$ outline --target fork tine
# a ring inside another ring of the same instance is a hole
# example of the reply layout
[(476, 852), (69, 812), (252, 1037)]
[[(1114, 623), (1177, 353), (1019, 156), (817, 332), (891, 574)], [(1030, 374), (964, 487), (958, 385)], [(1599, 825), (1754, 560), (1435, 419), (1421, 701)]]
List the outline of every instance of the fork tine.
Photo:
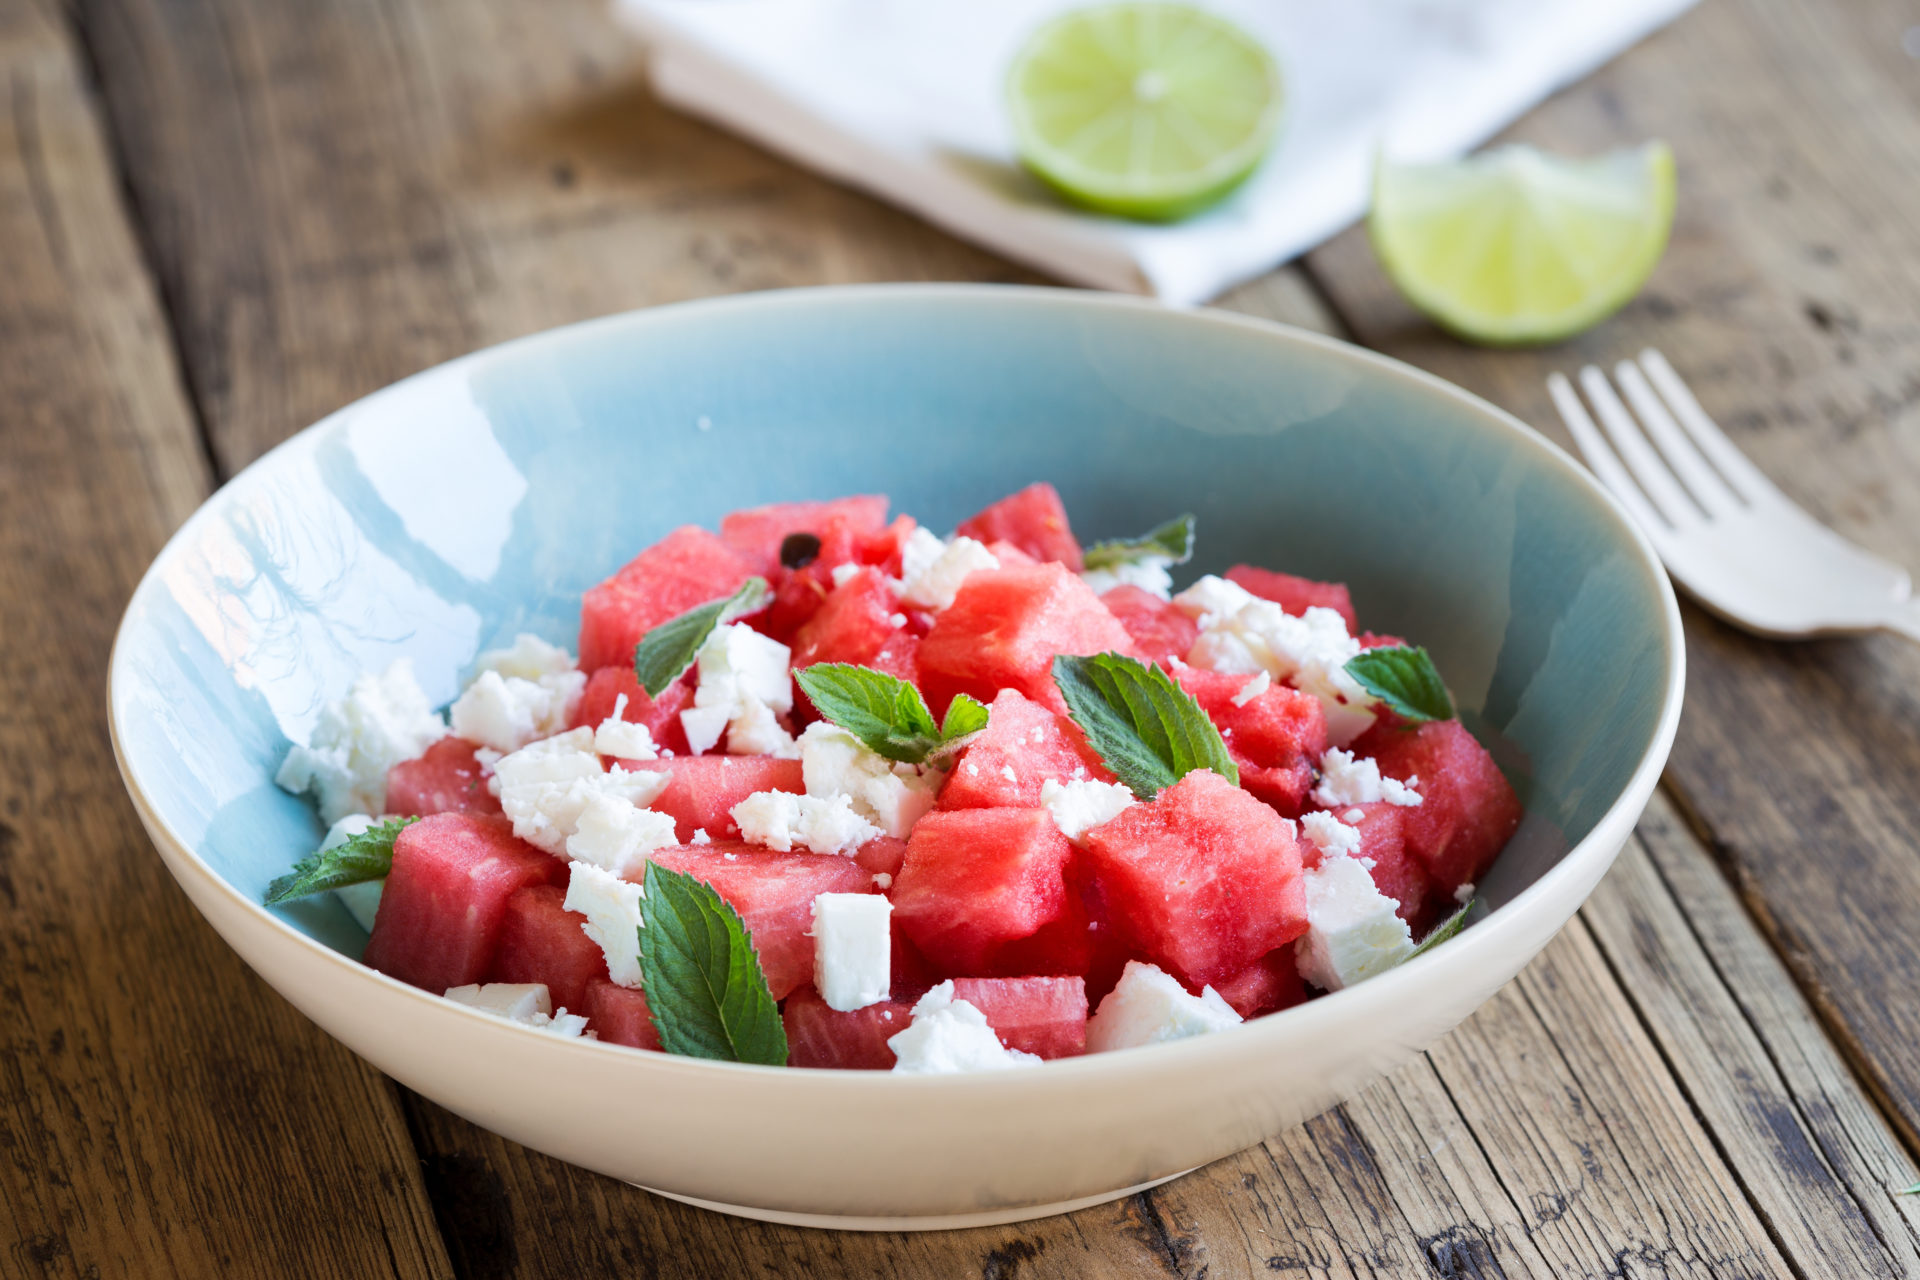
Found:
[(1641, 353), (1640, 362), (1652, 384), (1671, 408), (1676, 419), (1732, 489), (1752, 505), (1770, 501), (1791, 505), (1791, 501), (1739, 450), (1709, 418), (1682, 379), (1659, 351), (1649, 348)]
[(1580, 379), (1582, 388), (1593, 405), (1615, 449), (1652, 505), (1660, 512), (1669, 526), (1679, 530), (1697, 524), (1702, 512), (1679, 485), (1671, 471), (1653, 448), (1601, 370), (1591, 365), (1581, 370)]
[(1669, 526), (1648, 503), (1596, 426), (1569, 380), (1556, 371), (1547, 379), (1549, 393), (1586, 461), (1594, 473), (1657, 545)]
[(1745, 507), (1745, 501), (1715, 470), (1678, 425), (1639, 367), (1631, 362), (1621, 362), (1615, 368), (1615, 377), (1645, 431), (1687, 491), (1709, 516), (1729, 514)]

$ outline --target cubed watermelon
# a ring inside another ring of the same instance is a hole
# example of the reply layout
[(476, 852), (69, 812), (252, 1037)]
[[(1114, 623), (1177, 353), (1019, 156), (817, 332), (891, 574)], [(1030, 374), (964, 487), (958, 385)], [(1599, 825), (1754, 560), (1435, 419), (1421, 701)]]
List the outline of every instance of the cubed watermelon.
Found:
[(677, 840), (691, 844), (696, 830), (705, 830), (711, 840), (738, 839), (740, 832), (730, 810), (756, 791), (782, 791), (800, 794), (805, 790), (801, 761), (763, 756), (702, 755), (684, 756), (634, 763), (633, 768), (669, 772), (673, 779), (649, 807), (675, 818)]
[(886, 1040), (911, 1025), (911, 1004), (887, 1000), (850, 1012), (837, 1011), (828, 1006), (811, 986), (803, 986), (789, 995), (781, 1011), (789, 1046), (789, 1067), (880, 1070), (891, 1070), (896, 1059)]
[(1062, 500), (1053, 485), (1040, 481), (993, 504), (959, 525), (956, 532), (988, 545), (1003, 539), (1041, 561), (1059, 561), (1076, 574), (1083, 568), (1082, 550), (1071, 530)]
[(994, 555), (1000, 567), (1013, 567), (1037, 565), (1046, 561), (1029, 553), (1013, 543), (1001, 539), (985, 544), (989, 552)]
[(1129, 633), (1081, 579), (1059, 563), (974, 572), (965, 579), (952, 605), (938, 616), (918, 652), (923, 688), (938, 715), (955, 694), (963, 692), (990, 703), (1001, 688), (1013, 688), (1058, 712), (1066, 709), (1050, 673), (1057, 654), (1084, 655), (1113, 651), (1130, 654), (1136, 649)]
[(570, 727), (596, 727), (612, 716), (621, 696), (627, 698), (621, 713), (622, 720), (646, 725), (656, 747), (685, 754), (689, 749), (679, 717), (693, 702), (696, 680), (692, 671), (664, 689), (657, 700), (647, 696), (631, 666), (603, 668), (592, 673), (573, 715)]
[(814, 532), (821, 542), (814, 560), (798, 568), (779, 567), (772, 580), (774, 599), (766, 611), (750, 621), (756, 628), (785, 643), (793, 643), (800, 629), (818, 612), (834, 588), (834, 572), (845, 565), (863, 565), (863, 553), (890, 554), (885, 535), (866, 530), (846, 514), (834, 514), (825, 518)]
[[(1423, 862), (1407, 850), (1404, 837), (1406, 817), (1413, 810), (1382, 801), (1337, 810), (1333, 815), (1360, 831), (1361, 844), (1354, 857), (1373, 862), (1369, 872), (1378, 890), (1400, 904), (1398, 913), (1419, 936), (1452, 903), (1435, 883)], [(1319, 851), (1309, 842), (1303, 842), (1303, 865), (1317, 865)]]
[(500, 802), (490, 791), (474, 754), (479, 744), (450, 735), (433, 744), (418, 758), (396, 764), (388, 772), (386, 813), (403, 816), (425, 816), (446, 811), (479, 815), (500, 814)]
[(912, 533), (919, 525), (911, 516), (899, 515), (883, 529), (860, 539), (857, 556), (860, 563), (875, 568), (890, 577), (898, 579), (902, 573), (903, 550)]
[(560, 883), (565, 878), (565, 863), (517, 839), (506, 819), (442, 812), (406, 826), (395, 841), (393, 860), (363, 959), (366, 965), (439, 995), (450, 987), (484, 981), (493, 962), (508, 902), (516, 892), (531, 885)]
[(1513, 789), (1487, 751), (1458, 720), (1421, 723), (1417, 726), (1378, 725), (1359, 738), (1352, 748), (1357, 756), (1373, 755), (1383, 774), (1407, 782), (1417, 777), (1422, 803), (1403, 811), (1406, 849), (1423, 863), (1441, 891), (1449, 895), (1485, 872), (1517, 829), (1524, 811)]
[(1039, 807), (1044, 781), (1086, 777), (1111, 782), (1112, 776), (1073, 721), (1009, 688), (992, 699), (988, 724), (961, 753), (940, 793), (938, 808)]
[(520, 889), (508, 900), (488, 981), (506, 983), (545, 983), (555, 1007), (564, 1007), (576, 1013), (584, 1013), (587, 989), (593, 981), (609, 978), (603, 949), (582, 931), (586, 916), (564, 909), (565, 890), (557, 885), (539, 884)]
[(861, 846), (853, 855), (855, 861), (872, 874), (896, 875), (904, 861), (908, 845), (905, 840), (887, 836), (880, 836)]
[(1071, 848), (1046, 810), (999, 808), (934, 812), (919, 820), (910, 834), (907, 858), (893, 885), (894, 920), (936, 968), (951, 975), (986, 972), (996, 950), (1033, 934), (1061, 914), (1067, 895), (1064, 874)]
[(1273, 949), (1295, 940), (1307, 927), (1301, 857), (1293, 825), (1264, 804), (1211, 771), (1197, 769), (1147, 803), (1137, 804), (1086, 835), (1084, 856), (1102, 888), (1114, 925), (1153, 961), (1195, 987), (1227, 979)]
[(1304, 1002), (1306, 998), (1305, 985), (1298, 972), (1293, 946), (1276, 949), (1244, 970), (1215, 984), (1215, 991), (1244, 1018), (1253, 1018)]
[(1236, 701), (1248, 685), (1248, 678), (1183, 666), (1175, 676), (1218, 727), (1240, 774), (1241, 787), (1289, 818), (1300, 815), (1316, 780), (1315, 768), (1330, 743), (1322, 704), (1313, 696), (1286, 686), (1274, 685), (1244, 702)]
[(755, 566), (753, 571), (769, 578), (781, 568), (780, 551), (784, 540), (793, 533), (819, 533), (837, 524), (857, 534), (878, 534), (885, 528), (888, 500), (884, 495), (861, 495), (826, 501), (781, 503), (735, 511), (721, 520), (720, 539)]
[(1345, 620), (1349, 633), (1357, 633), (1359, 629), (1349, 590), (1344, 583), (1324, 582), (1247, 565), (1235, 565), (1224, 576), (1252, 594), (1279, 604), (1284, 611), (1297, 616), (1310, 607), (1324, 607), (1338, 612)]
[(660, 1050), (662, 1045), (645, 997), (641, 989), (621, 987), (603, 979), (596, 979), (588, 985), (583, 1008), (575, 1012), (585, 1012), (589, 1020), (588, 1029), (604, 1042), (642, 1049)]
[(875, 654), (902, 631), (892, 619), (906, 620), (893, 586), (879, 570), (863, 566), (829, 591), (818, 610), (794, 635), (792, 664), (796, 669), (824, 662), (868, 665)]
[(578, 662), (582, 670), (630, 666), (639, 640), (651, 628), (701, 604), (731, 594), (756, 567), (713, 534), (696, 526), (681, 526), (637, 556), (610, 578), (587, 591), (583, 597)]
[(852, 859), (828, 855), (773, 852), (747, 845), (712, 845), (659, 851), (651, 855), (653, 862), (704, 881), (738, 911), (751, 936), (774, 998), (781, 999), (813, 977), (814, 941), (811, 935), (813, 898), (822, 893), (860, 893), (872, 890), (871, 874)]
[(1110, 590), (1099, 597), (1109, 610), (1124, 626), (1134, 641), (1140, 656), (1149, 661), (1166, 664), (1175, 659), (1184, 660), (1198, 638), (1198, 622), (1170, 603), (1138, 587), (1123, 584)]
[(1085, 1054), (1089, 1008), (1085, 980), (1079, 976), (1051, 977), (962, 978), (954, 979), (954, 999), (967, 1001), (978, 1008), (1007, 1047), (1044, 1058), (1060, 1058)]

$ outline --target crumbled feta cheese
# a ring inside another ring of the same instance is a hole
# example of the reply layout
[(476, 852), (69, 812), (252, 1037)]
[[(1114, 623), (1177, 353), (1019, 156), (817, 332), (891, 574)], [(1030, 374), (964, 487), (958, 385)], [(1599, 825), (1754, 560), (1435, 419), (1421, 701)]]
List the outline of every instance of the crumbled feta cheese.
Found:
[(953, 981), (947, 980), (929, 990), (913, 1007), (911, 1025), (886, 1041), (897, 1058), (893, 1070), (902, 1073), (950, 1073), (974, 1070), (998, 1070), (1039, 1064), (1039, 1057), (1004, 1046), (979, 1009), (968, 1001), (953, 999)]
[(612, 713), (594, 731), (594, 748), (600, 755), (632, 760), (652, 760), (659, 757), (647, 725), (624, 720), (624, 712), (628, 702), (627, 694), (621, 693), (617, 697)]
[(276, 784), (293, 793), (314, 792), (321, 818), (330, 824), (352, 813), (381, 813), (385, 806), (387, 773), (393, 765), (418, 756), (448, 732), (445, 722), (433, 711), (413, 674), (411, 662), (404, 658), (395, 661), (383, 675), (364, 674), (354, 680), (345, 697), (323, 708), (307, 745), (294, 745), (275, 776)]
[(1236, 707), (1243, 707), (1269, 690), (1272, 684), (1271, 675), (1263, 669), (1238, 690), (1231, 700)]
[(1129, 960), (1118, 984), (1101, 1002), (1087, 1026), (1089, 1052), (1101, 1052), (1179, 1039), (1223, 1030), (1242, 1023), (1242, 1017), (1211, 987), (1204, 987), (1199, 997), (1189, 993), (1177, 980), (1155, 965)]
[(1342, 821), (1348, 824), (1356, 824), (1365, 819), (1366, 811), (1358, 806), (1347, 810), (1342, 816)]
[(641, 983), (638, 930), (641, 926), (640, 905), (643, 887), (586, 862), (574, 862), (569, 867), (570, 877), (563, 907), (587, 916), (581, 927), (584, 933), (601, 948), (607, 962), (610, 980), (619, 985), (637, 988)]
[(877, 894), (822, 893), (813, 898), (812, 909), (815, 950), (814, 985), (826, 1004), (837, 1011), (850, 1012), (887, 999), (890, 987), (891, 930), (890, 925), (891, 902)]
[(831, 572), (831, 579), (835, 587), (842, 586), (861, 571), (863, 566), (856, 562), (848, 562), (834, 566)]
[(949, 608), (967, 576), (976, 571), (998, 569), (999, 561), (983, 544), (971, 538), (958, 537), (940, 546), (938, 554), (929, 559), (928, 553), (939, 540), (922, 529), (916, 529), (903, 549), (903, 575), (900, 595), (904, 602), (934, 610)]
[(1361, 847), (1362, 837), (1358, 830), (1325, 812), (1315, 811), (1304, 814), (1300, 820), (1300, 830), (1320, 851), (1323, 857), (1341, 857), (1356, 854)]
[(483, 652), (476, 661), (476, 671), (493, 670), (505, 677), (522, 679), (535, 682), (572, 673), (577, 668), (574, 656), (530, 633), (520, 633), (509, 649)]
[(797, 845), (819, 854), (850, 854), (869, 841), (882, 835), (880, 829), (856, 813), (849, 795), (823, 798), (777, 791), (756, 792), (732, 808), (731, 813), (745, 840), (787, 853)]
[(448, 988), (444, 994), (445, 998), (505, 1019), (565, 1037), (580, 1037), (589, 1021), (583, 1016), (570, 1014), (563, 1008), (556, 1013), (552, 1011), (549, 991), (545, 984), (470, 984)]
[(1110, 821), (1137, 801), (1125, 784), (1085, 780), (1060, 781), (1048, 778), (1042, 785), (1040, 796), (1042, 805), (1047, 808), (1058, 828), (1076, 846), (1082, 845), (1087, 832)]
[[(385, 880), (381, 879), (344, 886), (333, 892), (364, 930), (371, 932)], [(380, 820), (366, 814), (348, 814), (333, 824), (319, 846), (321, 852), (335, 848), (379, 824)]]
[(891, 837), (904, 838), (918, 819), (933, 807), (941, 781), (940, 775), (897, 765), (867, 748), (856, 736), (827, 721), (816, 721), (802, 733), (798, 745), (807, 795), (824, 800), (843, 795), (851, 799), (853, 811)]
[(676, 846), (675, 823), (670, 815), (639, 807), (626, 798), (595, 790), (586, 795), (572, 834), (564, 841), (568, 857), (587, 862), (620, 876), (643, 868), (651, 851)]
[(1356, 758), (1352, 753), (1336, 747), (1328, 750), (1320, 761), (1321, 779), (1312, 794), (1313, 801), (1330, 808), (1346, 805), (1360, 805), (1385, 800), (1397, 806), (1408, 807), (1421, 805), (1423, 799), (1413, 788), (1418, 778), (1405, 783), (1381, 774), (1377, 762), (1371, 757)]
[(789, 669), (791, 649), (741, 623), (718, 627), (701, 647), (697, 658), (698, 682), (693, 706), (680, 715), (693, 754), (703, 754), (716, 744), (723, 732), (728, 732), (730, 754), (783, 754), (791, 750), (792, 740), (775, 718), (793, 706), (792, 680)]
[(528, 743), (564, 730), (585, 686), (587, 675), (575, 669), (572, 656), (530, 634), (521, 634), (510, 649), (482, 653), (477, 663), (477, 674), (449, 710), (454, 733), (501, 752), (513, 752)]
[(896, 612), (890, 615), (888, 619), (890, 627), (897, 630), (906, 626), (907, 618), (905, 614)]
[(893, 875), (885, 872), (876, 872), (871, 877), (872, 883), (879, 889), (883, 891), (890, 889), (893, 883)]
[(557, 856), (565, 852), (591, 795), (599, 794), (627, 801), (637, 809), (651, 803), (672, 780), (667, 771), (604, 769), (594, 749), (594, 732), (584, 727), (534, 743), (497, 761), (489, 787), (501, 800), (503, 812), (512, 822), (517, 836)]
[(1082, 580), (1099, 596), (1121, 585), (1132, 586), (1147, 592), (1162, 600), (1168, 600), (1171, 594), (1172, 578), (1169, 570), (1173, 560), (1160, 556), (1144, 556), (1136, 560), (1117, 564), (1110, 567), (1090, 569), (1081, 574)]
[(1329, 858), (1304, 875), (1309, 930), (1294, 945), (1300, 976), (1324, 990), (1335, 991), (1385, 971), (1411, 956), (1414, 946), (1407, 923), (1397, 915), (1397, 902), (1379, 891), (1367, 869), (1351, 858)]
[(1019, 780), (1017, 774), (1010, 765), (1003, 765), (999, 771), (1000, 776), (1010, 783), (1017, 785)]
[(1467, 881), (1457, 887), (1453, 894), (1454, 899), (1460, 906), (1466, 906), (1472, 902), (1477, 892), (1477, 886), (1473, 881)]
[(712, 843), (711, 838), (705, 828), (699, 828), (694, 831), (690, 842), (694, 845), (707, 845)]

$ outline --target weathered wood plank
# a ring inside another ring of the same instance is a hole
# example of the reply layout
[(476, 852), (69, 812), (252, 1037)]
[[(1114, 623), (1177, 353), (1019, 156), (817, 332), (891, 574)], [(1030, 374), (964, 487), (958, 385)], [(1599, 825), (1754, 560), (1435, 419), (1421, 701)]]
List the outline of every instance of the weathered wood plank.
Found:
[(121, 792), (102, 716), (102, 678), (114, 626), (134, 582), (167, 533), (208, 494), (209, 477), (155, 297), (127, 223), (74, 50), (52, 5), (6, 0), (0, 13), (0, 405), (0, 635), (0, 963), (0, 1273), (54, 1276), (362, 1275), (441, 1276), (449, 1273), (392, 1088), (250, 976), (172, 884)]
[[(1681, 201), (1673, 245), (1644, 295), (1614, 320), (1566, 346), (1536, 353), (1472, 351), (1416, 318), (1382, 278), (1359, 231), (1310, 256), (1310, 270), (1360, 339), (1463, 383), (1565, 441), (1542, 386), (1547, 371), (1618, 359), (1651, 344), (1665, 351), (1723, 426), (1792, 495), (1845, 534), (1913, 567), (1920, 559), (1920, 220), (1920, 115), (1912, 107), (1910, 61), (1896, 47), (1913, 14), (1893, 2), (1834, 6), (1799, 0), (1706, 3), (1666, 32), (1527, 118), (1514, 137), (1581, 151), (1666, 135), (1679, 155)], [(1891, 637), (1785, 645), (1756, 640), (1688, 608), (1690, 692), (1669, 777), (1831, 1030), (1844, 1037), (1912, 1146), (1920, 1145), (1920, 969), (1912, 908), (1920, 893), (1920, 648)]]

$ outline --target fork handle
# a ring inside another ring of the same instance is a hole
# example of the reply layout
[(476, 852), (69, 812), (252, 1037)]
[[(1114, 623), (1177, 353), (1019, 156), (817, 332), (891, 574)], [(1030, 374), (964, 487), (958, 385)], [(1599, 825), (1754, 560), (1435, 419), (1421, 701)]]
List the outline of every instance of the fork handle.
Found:
[(1920, 597), (1905, 602), (1896, 609), (1884, 625), (1887, 629), (1916, 641), (1920, 641)]

